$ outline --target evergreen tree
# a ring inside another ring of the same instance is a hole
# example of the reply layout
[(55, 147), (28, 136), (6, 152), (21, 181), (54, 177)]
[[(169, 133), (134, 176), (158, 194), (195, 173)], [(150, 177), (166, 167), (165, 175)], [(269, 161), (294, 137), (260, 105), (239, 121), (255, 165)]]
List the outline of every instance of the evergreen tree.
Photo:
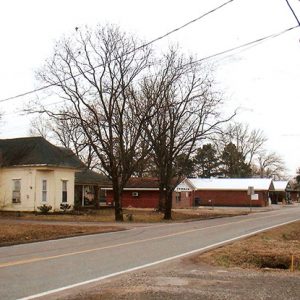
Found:
[(240, 178), (251, 177), (251, 167), (245, 162), (245, 158), (242, 153), (238, 151), (237, 147), (232, 143), (228, 143), (230, 144), (226, 145), (223, 151), (222, 155), (223, 173), (226, 177), (233, 178)]
[(217, 151), (212, 144), (206, 144), (199, 148), (195, 157), (194, 158), (194, 170), (197, 177), (207, 178), (214, 177), (220, 175), (220, 163), (221, 163), (220, 159), (217, 154)]

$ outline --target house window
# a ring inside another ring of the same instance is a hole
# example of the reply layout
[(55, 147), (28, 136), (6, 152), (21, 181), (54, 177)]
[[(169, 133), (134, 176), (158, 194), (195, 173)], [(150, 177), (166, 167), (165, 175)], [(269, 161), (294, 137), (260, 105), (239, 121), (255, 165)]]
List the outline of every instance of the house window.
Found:
[(19, 179), (13, 179), (13, 184), (12, 199), (12, 203), (21, 203), (21, 180)]
[(47, 200), (47, 180), (42, 180), (42, 202), (46, 202)]
[(62, 202), (65, 202), (63, 203), (67, 202), (67, 182), (69, 181), (65, 180), (62, 180)]

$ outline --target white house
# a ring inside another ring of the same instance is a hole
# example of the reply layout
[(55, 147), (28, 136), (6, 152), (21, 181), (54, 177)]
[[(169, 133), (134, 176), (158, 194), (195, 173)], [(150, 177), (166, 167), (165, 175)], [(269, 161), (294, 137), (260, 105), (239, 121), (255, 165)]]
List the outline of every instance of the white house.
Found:
[(67, 203), (74, 206), (74, 186), (75, 172), (86, 166), (68, 149), (55, 146), (50, 143), (41, 137), (26, 137), (28, 138), (4, 139), (0, 140), (0, 210), (19, 211), (38, 211), (37, 207), (44, 204), (51, 205), (53, 210), (60, 210), (61, 203)]

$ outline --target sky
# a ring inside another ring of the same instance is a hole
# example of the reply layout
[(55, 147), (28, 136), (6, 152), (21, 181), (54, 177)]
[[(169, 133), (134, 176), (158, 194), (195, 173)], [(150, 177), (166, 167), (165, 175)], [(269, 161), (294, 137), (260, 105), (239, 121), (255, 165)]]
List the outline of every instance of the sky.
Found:
[[(28, 135), (29, 131), (30, 117), (20, 113), (26, 102), (39, 96), (34, 94), (3, 102), (1, 100), (41, 87), (35, 78), (35, 72), (52, 53), (56, 41), (75, 32), (75, 27), (93, 26), (110, 23), (119, 25), (122, 30), (133, 34), (145, 41), (150, 41), (192, 20), (226, 2), (226, 0), (158, 0), (147, 1), (135, 0), (112, 0), (108, 1), (96, 0), (43, 0), (12, 0), (1, 3), (0, 33), (1, 38), (0, 59), (0, 109), (4, 114), (0, 130), (0, 138), (14, 138)], [(300, 27), (287, 33), (242, 51), (235, 51), (233, 55), (223, 55), (207, 61), (213, 70), (217, 88), (224, 94), (224, 112), (228, 114), (239, 108), (236, 121), (249, 124), (250, 128), (262, 130), (268, 139), (266, 150), (278, 153), (286, 163), (289, 175), (293, 176), (300, 165), (300, 104)], [(199, 59), (284, 30), (298, 24), (284, 0), (234, 0), (222, 8), (157, 42), (153, 45), (158, 52), (166, 50), (169, 45), (179, 44), (182, 53), (191, 54)], [(288, 0), (299, 18), (300, 18), (300, 0)]]

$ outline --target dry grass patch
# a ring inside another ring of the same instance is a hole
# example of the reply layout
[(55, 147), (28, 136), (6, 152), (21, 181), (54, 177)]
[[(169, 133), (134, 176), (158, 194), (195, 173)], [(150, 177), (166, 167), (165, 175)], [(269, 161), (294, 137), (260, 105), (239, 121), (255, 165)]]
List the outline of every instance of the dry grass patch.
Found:
[(196, 219), (202, 220), (214, 218), (224, 217), (228, 217), (241, 215), (245, 215), (249, 214), (243, 210), (225, 208), (227, 209), (218, 208), (210, 209), (212, 208), (208, 208), (204, 207), (206, 208), (186, 209), (177, 209), (173, 210), (173, 216), (174, 220)]
[(0, 226), (0, 246), (4, 246), (16, 244), (47, 240), (75, 236), (90, 234), (109, 232), (124, 230), (123, 228), (115, 226), (83, 226), (61, 225), (55, 225), (33, 224), (3, 224), (3, 222)]
[(247, 239), (235, 242), (231, 244), (203, 254), (194, 259), (200, 261), (214, 265), (229, 267), (256, 268), (290, 269), (291, 265), (292, 255), (294, 256), (294, 269), (300, 271), (300, 222), (297, 222), (290, 224), (261, 233)]
[[(114, 208), (107, 208), (103, 209), (99, 209), (91, 209), (63, 214), (64, 213), (49, 213), (44, 215), (42, 214), (10, 212), (1, 212), (0, 217), (22, 220), (50, 221), (75, 222), (115, 222)], [(207, 219), (219, 217), (223, 217), (246, 214), (243, 210), (216, 209), (202, 208), (200, 209), (176, 209), (172, 211), (173, 221), (182, 221), (192, 219)], [(123, 209), (124, 221), (129, 222), (155, 223), (164, 221), (164, 214), (153, 209), (125, 208), (127, 209)]]

